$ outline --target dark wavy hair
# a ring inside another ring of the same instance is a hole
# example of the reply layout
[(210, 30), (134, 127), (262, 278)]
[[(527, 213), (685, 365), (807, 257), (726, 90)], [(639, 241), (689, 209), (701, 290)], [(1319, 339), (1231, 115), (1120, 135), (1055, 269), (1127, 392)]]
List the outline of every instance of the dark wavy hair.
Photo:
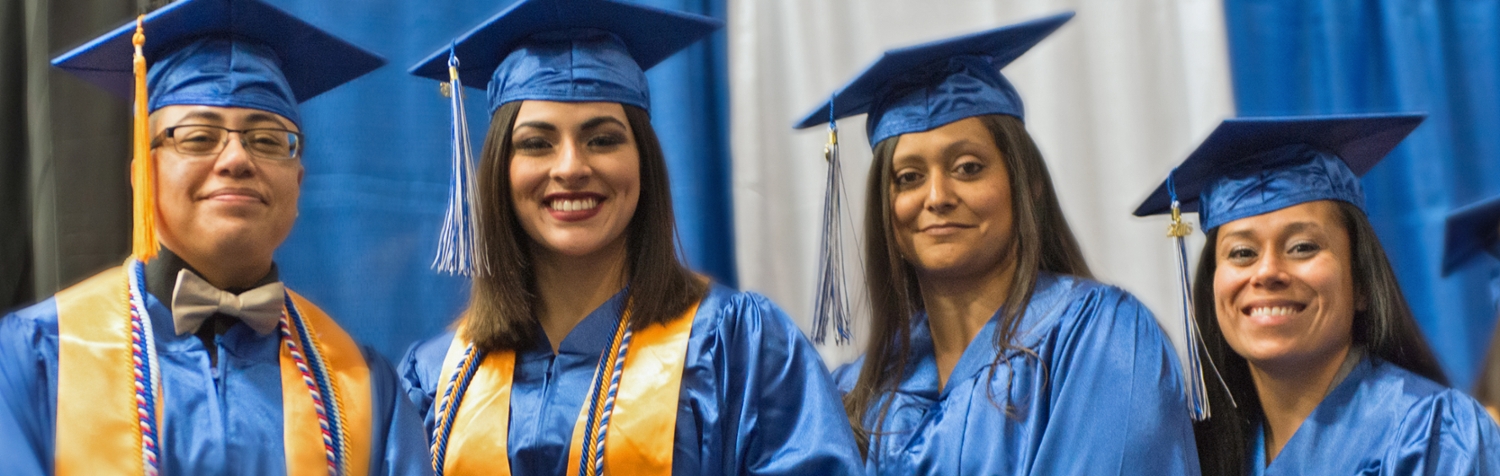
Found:
[[(864, 418), (882, 395), (893, 392), (909, 366), (911, 316), (925, 309), (914, 267), (902, 258), (896, 244), (892, 206), (893, 157), (900, 136), (877, 143), (867, 182), (865, 233), (866, 282), (871, 303), (871, 338), (857, 382), (844, 399), (846, 413), (864, 452), (869, 446), (871, 431), (864, 424)], [(993, 342), (998, 351), (997, 362), (1009, 349), (1021, 349), (1014, 342), (1019, 324), (1034, 289), (1039, 271), (1092, 277), (1079, 246), (1064, 217), (1042, 155), (1019, 119), (1008, 115), (978, 116), (989, 132), (1004, 161), (1009, 178), (1015, 229), (1012, 256), (1017, 262)], [(886, 398), (876, 412), (875, 429), (883, 427), (890, 401)]]
[[(1250, 374), (1249, 363), (1229, 346), (1218, 323), (1214, 302), (1214, 277), (1217, 267), (1215, 250), (1219, 228), (1207, 231), (1206, 243), (1201, 253), (1193, 284), (1193, 304), (1195, 319), (1202, 333), (1206, 350), (1199, 358), (1203, 368), (1210, 369), (1208, 358), (1216, 363), (1229, 393), (1209, 376), (1207, 387), (1212, 418), (1193, 425), (1203, 475), (1244, 475), (1252, 437), (1250, 432), (1265, 416)], [(1349, 202), (1336, 201), (1341, 223), (1349, 235), (1355, 296), (1366, 301), (1365, 311), (1356, 311), (1351, 329), (1353, 344), (1364, 346), (1368, 355), (1387, 361), (1446, 386), (1448, 381), (1416, 324), (1385, 253), (1364, 212)], [(1238, 406), (1230, 405), (1230, 393)]]
[[(545, 337), (540, 335), (536, 313), (539, 303), (529, 243), (531, 238), (520, 225), (512, 202), (509, 172), (512, 154), (511, 131), (522, 101), (503, 104), (494, 113), (481, 155), (477, 176), (477, 201), (476, 246), (488, 252), (489, 272), (476, 273), (463, 323), (465, 336), (482, 351), (513, 350), (532, 345)], [(671, 202), (665, 158), (647, 112), (635, 106), (623, 105), (640, 157), (640, 193), (636, 210), (626, 229), (628, 306), (633, 330), (672, 320), (701, 298), (708, 287), (681, 263), (677, 249), (674, 214)]]

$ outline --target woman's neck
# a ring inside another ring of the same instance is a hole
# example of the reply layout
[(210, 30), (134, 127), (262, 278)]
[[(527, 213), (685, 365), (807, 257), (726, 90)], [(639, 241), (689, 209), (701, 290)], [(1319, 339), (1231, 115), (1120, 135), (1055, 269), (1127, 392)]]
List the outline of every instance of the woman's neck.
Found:
[(576, 325), (625, 286), (626, 278), (626, 247), (623, 239), (592, 254), (583, 256), (565, 256), (537, 248), (533, 250), (535, 275), (540, 307), (536, 311), (541, 325), (555, 353), (562, 342)]
[(919, 276), (918, 280), (931, 334), (938, 371), (939, 389), (944, 388), (952, 371), (968, 346), (998, 309), (1004, 304), (1012, 284), (1015, 264), (1012, 259), (978, 276), (956, 277)]
[(1267, 464), (1275, 458), (1304, 421), (1328, 394), (1350, 350), (1350, 344), (1346, 343), (1327, 357), (1311, 364), (1261, 365), (1250, 363), (1251, 376), (1265, 416), (1266, 423), (1264, 428), (1266, 461), (1259, 463)]

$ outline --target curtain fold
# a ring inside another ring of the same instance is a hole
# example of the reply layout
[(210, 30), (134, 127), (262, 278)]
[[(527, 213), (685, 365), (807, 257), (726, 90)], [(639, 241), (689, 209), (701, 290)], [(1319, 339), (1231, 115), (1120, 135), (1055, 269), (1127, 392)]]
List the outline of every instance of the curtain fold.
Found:
[(1440, 276), (1444, 216), (1451, 209), (1500, 193), (1500, 79), (1500, 0), (1225, 0), (1225, 12), (1237, 106), (1243, 115), (1269, 115), (1420, 111), (1430, 116), (1407, 140), (1363, 179), (1369, 216), (1389, 256), (1412, 310), (1455, 386), (1468, 389), (1474, 379), (1496, 316), (1487, 297), (1492, 261), (1481, 259), (1445, 279)]

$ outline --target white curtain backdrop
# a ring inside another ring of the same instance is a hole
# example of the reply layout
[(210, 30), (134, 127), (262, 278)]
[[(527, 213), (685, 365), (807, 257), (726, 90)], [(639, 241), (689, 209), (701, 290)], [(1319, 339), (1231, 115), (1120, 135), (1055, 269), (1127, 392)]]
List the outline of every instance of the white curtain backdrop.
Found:
[[(1233, 114), (1222, 9), (1217, 0), (730, 0), (729, 26), (734, 190), (737, 258), (741, 287), (765, 294), (783, 306), (804, 329), (810, 331), (826, 165), (821, 156), (827, 129), (792, 131), (790, 126), (887, 49), (982, 30), (1069, 10), (1077, 11), (1076, 18), (1004, 70), (1025, 101), (1026, 123), (1046, 159), (1066, 215), (1097, 278), (1133, 292), (1153, 310), (1174, 339), (1182, 327), (1172, 244), (1165, 236), (1166, 218), (1136, 219), (1129, 213), (1220, 120)], [(851, 299), (855, 304), (856, 345), (837, 347), (830, 341), (820, 349), (831, 368), (856, 357), (868, 332), (860, 248), (865, 179), (871, 158), (862, 116), (839, 121), (844, 163), (846, 262)], [(1202, 234), (1188, 252), (1195, 259)]]

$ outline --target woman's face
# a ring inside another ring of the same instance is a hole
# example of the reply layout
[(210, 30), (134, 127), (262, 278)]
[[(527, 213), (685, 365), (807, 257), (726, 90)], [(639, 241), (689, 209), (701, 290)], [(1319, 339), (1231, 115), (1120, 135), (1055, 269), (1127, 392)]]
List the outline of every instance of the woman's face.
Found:
[(521, 104), (511, 130), (512, 152), (509, 171), (513, 204), (521, 226), (541, 250), (568, 256), (588, 256), (613, 246), (623, 249), (626, 229), (635, 212), (640, 192), (640, 161), (638, 148), (623, 106), (606, 102), (572, 103), (527, 100)]
[(1365, 306), (1356, 296), (1353, 280), (1351, 242), (1335, 202), (1325, 200), (1305, 203), (1272, 212), (1227, 223), (1219, 229), (1215, 250), (1214, 297), (1218, 323), (1228, 344), (1256, 367), (1297, 369), (1341, 359), (1352, 341), (1352, 324), (1356, 310)]
[(1010, 257), (1014, 235), (1010, 179), (1002, 156), (988, 128), (976, 117), (970, 117), (924, 132), (901, 135), (893, 154), (891, 190), (894, 234), (902, 256), (924, 276), (942, 278), (973, 277), (992, 271)]

